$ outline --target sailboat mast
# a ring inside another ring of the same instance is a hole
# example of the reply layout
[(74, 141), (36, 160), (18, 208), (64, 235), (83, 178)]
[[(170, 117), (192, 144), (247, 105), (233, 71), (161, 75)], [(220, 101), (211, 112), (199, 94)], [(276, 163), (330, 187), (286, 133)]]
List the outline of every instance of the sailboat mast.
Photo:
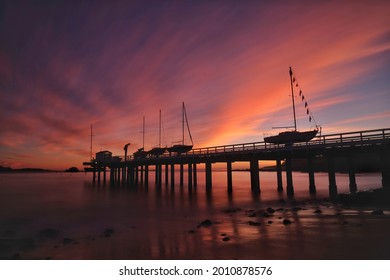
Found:
[(185, 114), (185, 106), (183, 101), (182, 104), (182, 145), (184, 145), (184, 130)]
[(161, 108), (159, 111), (159, 147), (161, 147)]
[(293, 75), (292, 70), (290, 65), (289, 73), (290, 75), (291, 91), (292, 100), (293, 108), (294, 124), (294, 129), (296, 132), (297, 128), (296, 118), (295, 105), (294, 95), (293, 84)]
[(93, 132), (92, 134), (93, 130), (92, 124), (91, 123), (91, 127), (90, 142), (90, 158), (91, 162), (93, 158), (92, 151), (92, 142)]
[(143, 133), (142, 131), (143, 135), (143, 144), (142, 148), (144, 149), (144, 145), (145, 135), (145, 116), (143, 116)]

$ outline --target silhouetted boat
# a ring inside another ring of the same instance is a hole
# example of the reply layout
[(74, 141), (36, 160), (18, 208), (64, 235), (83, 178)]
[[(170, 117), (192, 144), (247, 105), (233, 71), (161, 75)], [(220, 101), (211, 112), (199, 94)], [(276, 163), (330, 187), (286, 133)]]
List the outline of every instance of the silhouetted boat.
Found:
[(151, 149), (152, 150), (147, 151), (147, 153), (153, 156), (157, 157), (165, 153), (166, 149), (166, 147), (161, 147), (161, 109), (159, 112), (159, 144), (158, 146)]
[[(189, 152), (193, 147), (193, 141), (190, 130), (186, 113), (184, 102), (182, 104), (182, 137), (181, 144), (177, 144), (167, 148), (167, 150), (171, 153), (179, 153), (177, 154), (185, 153)], [(185, 145), (184, 142), (184, 123), (186, 123), (188, 132), (190, 137), (191, 142), (192, 144), (190, 145)]]
[[(292, 97), (293, 114), (294, 120), (294, 125), (292, 128), (295, 130), (281, 132), (277, 135), (266, 137), (264, 137), (264, 141), (268, 143), (279, 144), (292, 145), (293, 143), (306, 142), (312, 140), (317, 134), (319, 130), (316, 124), (316, 129), (307, 131), (298, 131), (296, 121), (295, 105), (294, 86), (295, 78), (293, 78), (293, 74), (291, 66), (289, 70), (291, 87)], [(311, 121), (312, 117), (308, 108), (307, 107), (307, 103), (305, 100), (305, 106), (307, 111), (306, 111), (309, 116), (309, 121)], [(299, 94), (304, 102), (304, 96), (300, 90)], [(295, 85), (298, 86), (298, 84)]]

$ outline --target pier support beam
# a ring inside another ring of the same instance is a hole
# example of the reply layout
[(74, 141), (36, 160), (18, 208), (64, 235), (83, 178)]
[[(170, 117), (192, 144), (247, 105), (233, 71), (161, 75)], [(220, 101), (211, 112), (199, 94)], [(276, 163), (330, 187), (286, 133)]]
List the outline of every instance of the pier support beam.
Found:
[(171, 187), (173, 190), (175, 183), (175, 170), (174, 165), (172, 162), (170, 170), (171, 172)]
[(349, 177), (349, 188), (351, 193), (355, 193), (357, 192), (356, 173), (356, 166), (355, 168), (356, 162), (355, 164), (356, 158), (354, 154), (350, 154), (348, 157), (348, 161)]
[(228, 193), (232, 193), (233, 189), (232, 182), (232, 163), (233, 162), (229, 161), (227, 163), (227, 181)]
[(314, 171), (314, 161), (312, 156), (309, 156), (307, 161), (308, 165), (309, 184), (309, 191), (311, 194), (315, 194), (316, 192), (315, 178)]
[(140, 184), (143, 185), (144, 183), (144, 167), (142, 164), (140, 167)]
[(292, 161), (291, 157), (287, 157), (285, 161), (286, 177), (287, 185), (286, 187), (287, 191), (287, 195), (290, 197), (294, 195), (294, 191), (292, 173)]
[(251, 183), (251, 188), (252, 192), (259, 193), (260, 191), (260, 183), (259, 168), (259, 164), (257, 159), (253, 159), (250, 161), (250, 165)]
[(149, 183), (149, 165), (145, 165), (144, 179), (145, 187), (148, 187)]
[(157, 164), (155, 167), (155, 180), (156, 186), (161, 187), (162, 173), (161, 175), (162, 171), (162, 166), (161, 164)]
[(279, 159), (277, 159), (276, 163), (277, 179), (277, 190), (278, 192), (282, 192), (283, 190), (282, 173), (282, 169), (281, 160)]
[(205, 163), (206, 181), (206, 190), (209, 191), (211, 190), (212, 186), (212, 164), (211, 162), (207, 162)]
[(193, 171), (194, 187), (197, 187), (197, 165), (195, 162), (193, 166)]
[(381, 154), (381, 164), (382, 182), (382, 187), (385, 188), (390, 189), (390, 158), (389, 160), (390, 154), (390, 148), (385, 146), (383, 149), (383, 151)]
[(169, 165), (167, 164), (165, 164), (165, 185), (168, 185), (169, 181)]
[(328, 164), (328, 168), (329, 186), (329, 194), (331, 198), (335, 198), (337, 196), (338, 190), (337, 192), (336, 178), (335, 171), (334, 158), (332, 155), (328, 155), (327, 160)]
[(193, 184), (193, 178), (192, 163), (190, 163), (192, 162), (188, 163), (188, 189), (191, 190), (192, 190)]
[(184, 182), (184, 166), (181, 162), (180, 167), (180, 186), (183, 186)]

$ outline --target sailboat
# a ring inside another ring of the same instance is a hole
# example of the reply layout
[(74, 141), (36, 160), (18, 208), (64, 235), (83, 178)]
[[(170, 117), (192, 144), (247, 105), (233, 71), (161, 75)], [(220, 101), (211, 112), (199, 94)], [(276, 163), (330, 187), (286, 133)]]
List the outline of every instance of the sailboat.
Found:
[(161, 109), (159, 112), (159, 144), (158, 146), (153, 148), (149, 151), (147, 153), (153, 156), (157, 157), (165, 153), (166, 149), (166, 147), (161, 147)]
[[(264, 141), (267, 143), (280, 144), (291, 145), (294, 143), (307, 142), (311, 140), (316, 136), (319, 131), (318, 125), (314, 130), (302, 131), (298, 131), (297, 128), (296, 116), (295, 107), (295, 102), (294, 89), (295, 77), (293, 77), (293, 73), (291, 67), (289, 69), (291, 87), (291, 91), (293, 111), (294, 123), (293, 130), (289, 131), (285, 131), (273, 136), (264, 137)], [(299, 95), (302, 97), (302, 101), (304, 101), (304, 96), (300, 90)], [(307, 109), (308, 116), (310, 112), (307, 107), (307, 103), (305, 100), (305, 106)], [(311, 114), (309, 117), (309, 121), (313, 120)], [(298, 84), (295, 85), (298, 86)]]
[(142, 130), (143, 136), (143, 144), (142, 148), (139, 148), (135, 153), (134, 151), (133, 155), (135, 159), (138, 158), (145, 158), (147, 156), (147, 152), (145, 151), (144, 150), (145, 127), (145, 117), (143, 117), (143, 132)]
[[(190, 130), (189, 126), (186, 112), (184, 102), (182, 104), (182, 139), (180, 144), (173, 145), (172, 147), (168, 147), (167, 149), (170, 153), (175, 152), (179, 154), (189, 152), (193, 147), (193, 141)], [(191, 143), (191, 145), (185, 145), (184, 142), (184, 123), (186, 123), (188, 132), (190, 137)]]

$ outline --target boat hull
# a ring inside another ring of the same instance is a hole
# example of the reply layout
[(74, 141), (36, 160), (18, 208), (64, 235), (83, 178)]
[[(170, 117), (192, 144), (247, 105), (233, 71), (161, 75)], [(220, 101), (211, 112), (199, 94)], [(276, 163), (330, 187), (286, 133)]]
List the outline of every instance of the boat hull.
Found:
[(149, 154), (153, 156), (159, 156), (165, 153), (166, 149), (167, 148), (158, 147), (156, 147), (147, 152)]
[(191, 149), (192, 151), (193, 145), (174, 145), (171, 147), (167, 148), (167, 150), (171, 153), (173, 152), (181, 154), (182, 153), (186, 153), (190, 151)]
[(266, 137), (264, 138), (264, 142), (268, 143), (279, 144), (290, 144), (303, 142), (307, 142), (311, 140), (317, 135), (318, 131), (319, 130), (313, 130), (311, 131), (306, 131), (302, 132), (296, 131), (288, 131), (279, 133), (278, 135)]

